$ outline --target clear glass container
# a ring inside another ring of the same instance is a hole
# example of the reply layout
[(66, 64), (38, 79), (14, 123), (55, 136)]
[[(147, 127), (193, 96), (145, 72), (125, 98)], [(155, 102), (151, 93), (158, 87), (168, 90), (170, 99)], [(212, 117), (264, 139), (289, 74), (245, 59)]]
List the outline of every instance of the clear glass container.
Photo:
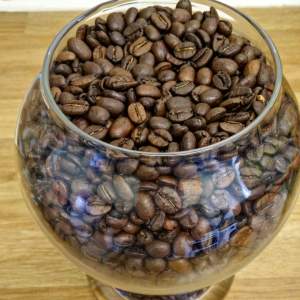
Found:
[[(182, 294), (204, 289), (179, 299), (200, 299), (206, 288), (231, 277), (259, 254), (274, 237), (288, 217), (299, 190), (299, 166), (300, 162), (299, 117), (295, 96), (283, 76), (281, 62), (275, 46), (263, 29), (247, 16), (228, 6), (215, 1), (207, 0), (193, 2), (194, 11), (207, 9), (213, 5), (222, 18), (230, 20), (237, 33), (247, 38), (263, 51), (277, 74), (273, 93), (263, 112), (249, 125), (236, 135), (212, 145), (189, 151), (169, 153), (149, 153), (130, 150), (113, 146), (88, 135), (75, 126), (59, 109), (51, 93), (49, 83), (49, 73), (53, 60), (81, 24), (93, 22), (97, 16), (103, 17), (112, 12), (123, 11), (133, 6), (139, 9), (152, 5), (160, 5), (159, 1), (120, 1), (103, 3), (73, 20), (60, 31), (51, 44), (45, 58), (43, 68), (30, 89), (21, 108), (17, 126), (16, 139), (19, 168), (26, 201), (35, 218), (45, 233), (62, 252), (83, 271), (94, 279), (93, 284), (96, 288), (97, 282), (121, 290), (117, 296), (103, 289), (103, 293), (110, 299), (146, 299), (131, 294), (159, 295)], [(177, 2), (168, 0), (163, 5), (174, 7)]]

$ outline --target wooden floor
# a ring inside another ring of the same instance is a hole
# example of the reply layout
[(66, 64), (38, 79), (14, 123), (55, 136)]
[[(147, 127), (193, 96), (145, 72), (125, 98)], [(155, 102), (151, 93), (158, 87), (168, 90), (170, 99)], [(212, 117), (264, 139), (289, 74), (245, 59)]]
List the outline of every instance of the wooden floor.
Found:
[[(44, 53), (51, 40), (58, 29), (77, 13), (0, 13), (0, 300), (92, 300), (93, 296), (88, 288), (85, 276), (53, 247), (34, 222), (23, 202), (19, 187), (15, 168), (13, 138), (18, 107), (22, 101), (24, 94), (35, 76), (40, 70)], [(269, 247), (253, 262), (238, 274), (227, 300), (300, 300), (300, 202), (299, 202), (284, 229)], [(277, 9), (245, 10), (259, 22), (270, 33), (278, 47), (282, 58), (286, 77), (300, 100), (300, 8), (279, 8)]]

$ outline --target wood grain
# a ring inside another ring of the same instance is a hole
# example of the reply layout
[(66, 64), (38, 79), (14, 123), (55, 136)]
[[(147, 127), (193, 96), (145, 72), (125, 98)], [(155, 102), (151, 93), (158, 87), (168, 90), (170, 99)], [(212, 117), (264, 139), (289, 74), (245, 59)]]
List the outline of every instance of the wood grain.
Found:
[[(0, 13), (0, 99), (1, 103), (0, 114), (0, 300), (7, 300), (65, 300), (69, 299), (78, 300), (92, 300), (93, 297), (88, 287), (86, 277), (54, 248), (35, 224), (23, 202), (19, 187), (15, 165), (13, 140), (18, 108), (31, 82), (41, 68), (42, 60), (46, 49), (57, 30), (77, 13)], [(270, 246), (253, 262), (238, 274), (227, 300), (300, 300), (300, 203), (298, 203), (287, 224)], [(279, 49), (282, 59), (286, 76), (300, 100), (300, 8), (273, 9), (250, 9), (244, 10), (255, 18), (270, 33)]]

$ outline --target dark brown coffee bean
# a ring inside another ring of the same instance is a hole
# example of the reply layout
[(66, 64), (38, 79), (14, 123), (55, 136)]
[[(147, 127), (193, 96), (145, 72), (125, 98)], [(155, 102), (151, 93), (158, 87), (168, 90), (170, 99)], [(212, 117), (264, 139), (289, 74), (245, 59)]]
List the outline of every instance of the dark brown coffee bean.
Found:
[(157, 76), (158, 80), (160, 80), (162, 82), (168, 82), (174, 80), (176, 77), (176, 73), (174, 71), (170, 70), (163, 70), (159, 72)]
[(171, 126), (171, 122), (166, 118), (153, 116), (149, 121), (149, 124), (152, 129), (162, 129), (169, 130)]
[(156, 41), (160, 39), (161, 37), (161, 35), (158, 29), (152, 25), (147, 25), (144, 30), (145, 32), (145, 34), (149, 40), (154, 41)]
[(103, 97), (97, 97), (96, 104), (97, 102), (97, 105), (102, 107), (106, 109), (111, 115), (116, 116), (117, 116), (123, 112), (125, 108), (124, 104), (120, 101), (113, 98)]
[(133, 128), (133, 125), (129, 119), (125, 117), (118, 117), (113, 123), (109, 131), (110, 137), (114, 139), (120, 138), (122, 137), (126, 137), (129, 135)]
[(182, 206), (182, 202), (179, 196), (175, 190), (169, 187), (163, 187), (158, 190), (155, 200), (156, 204), (160, 209), (169, 214), (173, 214), (180, 210)]
[(192, 251), (192, 239), (189, 234), (185, 233), (181, 233), (181, 234), (177, 236), (178, 237), (174, 240), (173, 247), (173, 251), (176, 256), (181, 257), (188, 257), (191, 255)]
[(170, 254), (171, 250), (170, 245), (166, 242), (161, 241), (157, 240), (155, 240), (150, 243), (146, 245), (146, 250), (148, 254), (154, 258), (162, 258), (166, 257)]
[(52, 74), (50, 77), (49, 83), (50, 81), (50, 86), (53, 87), (63, 88), (65, 87), (67, 83), (65, 77), (62, 75), (56, 75)]
[(156, 41), (155, 43), (154, 41), (152, 48), (152, 52), (154, 55), (157, 61), (160, 62), (165, 61), (168, 51), (164, 42), (162, 41)]
[(196, 148), (196, 138), (194, 134), (190, 131), (188, 131), (183, 137), (181, 141), (181, 150), (184, 151), (191, 150), (195, 148)]
[(220, 189), (224, 189), (231, 185), (235, 178), (235, 174), (234, 169), (233, 169), (229, 167), (222, 167), (216, 172), (212, 175), (212, 179), (216, 187)]
[(191, 233), (192, 237), (196, 240), (200, 240), (202, 238), (208, 233), (211, 231), (211, 227), (210, 224), (207, 219), (206, 219), (202, 217), (200, 218), (199, 219), (197, 225), (192, 229)]
[(91, 50), (85, 42), (78, 38), (72, 38), (68, 40), (68, 46), (69, 50), (76, 54), (80, 60), (85, 61), (86, 61), (90, 60), (92, 56), (92, 52)]
[(154, 25), (160, 30), (162, 31), (166, 31), (170, 29), (172, 24), (170, 19), (168, 17), (164, 12), (159, 11), (151, 15), (151, 20)]
[(153, 218), (153, 217), (155, 213), (155, 206), (151, 197), (148, 193), (143, 192), (139, 192), (136, 199), (136, 212), (137, 214), (142, 220), (147, 221)]
[(249, 76), (250, 75), (256, 77), (260, 71), (261, 61), (260, 59), (255, 59), (250, 61), (249, 61), (245, 67), (243, 72), (245, 76)]
[(141, 103), (135, 102), (137, 103), (133, 103), (128, 106), (128, 115), (130, 119), (133, 123), (140, 124), (146, 121), (147, 117), (146, 112), (144, 107)]
[(188, 0), (179, 0), (176, 5), (177, 10), (179, 8), (183, 9), (187, 11), (191, 14), (192, 12), (192, 5), (190, 1)]
[(172, 136), (167, 130), (163, 129), (156, 129), (152, 131), (151, 131), (148, 136), (148, 140), (150, 143), (151, 144), (159, 148), (162, 148), (167, 147), (170, 142), (172, 142)]
[(167, 268), (167, 264), (165, 260), (161, 258), (146, 258), (145, 261), (145, 267), (149, 273), (153, 274), (157, 274), (162, 272)]
[(148, 137), (149, 131), (149, 129), (144, 127), (136, 127), (132, 132), (131, 137), (132, 139), (136, 145), (141, 145), (145, 143), (146, 143)]
[(197, 115), (204, 116), (207, 114), (210, 109), (210, 106), (206, 103), (199, 103), (195, 106), (194, 111)]
[(149, 52), (152, 47), (152, 42), (148, 41), (145, 37), (140, 37), (132, 43), (129, 48), (129, 52), (134, 56), (138, 56), (137, 57), (141, 56), (146, 53)]
[(189, 21), (191, 18), (191, 14), (188, 10), (181, 8), (177, 8), (173, 11), (172, 16), (172, 20), (175, 22), (185, 23)]
[(174, 174), (176, 177), (183, 178), (191, 178), (197, 175), (198, 170), (197, 169), (197, 165), (190, 163), (181, 163), (177, 165), (174, 170)]
[(72, 62), (73, 61), (77, 58), (76, 57), (75, 53), (74, 53), (70, 51), (64, 51), (60, 52), (56, 58), (56, 61), (60, 63)]
[(218, 72), (218, 73), (213, 76), (213, 83), (216, 88), (223, 91), (226, 90), (230, 89), (230, 88), (232, 84), (231, 78), (229, 74), (225, 72), (221, 71)]
[(221, 130), (222, 130), (229, 133), (234, 134), (238, 133), (240, 131), (244, 128), (244, 125), (241, 123), (232, 121), (228, 121), (226, 122), (221, 122), (220, 125)]
[(193, 82), (189, 81), (183, 81), (178, 83), (172, 87), (172, 91), (177, 95), (181, 96), (185, 96), (189, 94), (193, 90), (195, 86)]
[(136, 92), (138, 96), (143, 97), (148, 97), (159, 98), (161, 96), (161, 92), (160, 91), (156, 86), (148, 84), (141, 84), (143, 85), (139, 85), (136, 89)]
[(119, 161), (116, 165), (117, 170), (119, 174), (127, 175), (131, 175), (132, 174), (137, 170), (139, 163), (139, 161), (135, 159), (127, 158), (129, 159), (126, 159)]
[(122, 13), (111, 13), (110, 15), (109, 13), (107, 20), (107, 24), (108, 28), (112, 31), (117, 31), (122, 32), (125, 27), (125, 22), (124, 17)]
[(213, 50), (207, 47), (206, 47), (204, 48), (203, 48), (196, 53), (192, 59), (196, 67), (199, 68), (203, 67), (208, 64), (211, 59), (212, 59), (213, 55)]
[(184, 33), (185, 32), (185, 28), (184, 24), (183, 24), (179, 22), (176, 21), (172, 23), (171, 29), (171, 33), (177, 36), (177, 37), (181, 37)]
[(140, 64), (145, 64), (149, 65), (153, 67), (155, 63), (155, 59), (154, 55), (150, 52), (146, 53), (144, 55), (140, 56), (139, 61)]
[(197, 84), (202, 85), (210, 85), (212, 78), (213, 74), (210, 68), (204, 67), (199, 69), (196, 76), (196, 80)]
[(188, 98), (180, 97), (173, 97), (167, 101), (167, 105), (169, 112), (168, 111), (168, 116), (172, 122), (182, 122), (188, 119), (193, 116), (192, 108), (192, 104), (190, 100)]
[(195, 100), (198, 99), (202, 102), (205, 103), (206, 103), (211, 106), (215, 106), (220, 103), (222, 96), (221, 92), (217, 89), (216, 89), (211, 88), (201, 93), (199, 98), (197, 97), (199, 96), (195, 93), (195, 89), (193, 92), (193, 97)]
[(92, 106), (90, 109), (88, 114), (88, 118), (92, 123), (100, 125), (105, 125), (108, 120), (110, 117), (110, 113), (105, 109), (101, 107), (97, 106)]
[(188, 59), (194, 56), (196, 52), (196, 47), (194, 43), (190, 42), (184, 42), (177, 44), (174, 49), (174, 56), (180, 59)]
[(133, 7), (129, 8), (126, 12), (124, 17), (127, 25), (131, 24), (132, 23), (136, 20), (138, 13), (138, 12), (137, 8)]
[(123, 50), (120, 46), (114, 46), (110, 45), (107, 49), (106, 55), (108, 59), (114, 63), (120, 62), (123, 58), (124, 55)]
[(206, 122), (205, 118), (200, 116), (201, 117), (195, 117), (185, 121), (184, 124), (188, 126), (190, 130), (194, 132), (195, 131), (199, 130), (205, 127), (206, 126)]
[(178, 80), (184, 82), (193, 82), (195, 78), (195, 70), (192, 66), (186, 65), (185, 65), (180, 68), (180, 71), (178, 75)]
[(172, 49), (177, 46), (177, 45), (181, 43), (181, 40), (175, 35), (171, 33), (169, 33), (164, 36), (164, 40), (167, 46), (168, 46)]
[(70, 101), (67, 103), (62, 105), (61, 108), (64, 113), (70, 116), (76, 116), (85, 114), (89, 109), (89, 105), (88, 102), (81, 100), (73, 100), (72, 102)]
[(206, 114), (206, 120), (209, 122), (214, 122), (219, 120), (223, 118), (226, 112), (226, 109), (222, 107), (216, 107), (212, 109)]
[(136, 172), (136, 176), (141, 180), (156, 180), (159, 176), (159, 172), (153, 167), (152, 167), (145, 165), (140, 165), (137, 171)]
[(212, 63), (212, 70), (216, 73), (220, 71), (226, 72), (227, 73), (232, 76), (233, 75), (235, 74), (238, 69), (238, 65), (237, 64), (234, 60), (226, 58), (215, 58)]
[(95, 125), (91, 125), (84, 129), (85, 132), (91, 136), (97, 139), (101, 140), (106, 137), (106, 136), (108, 133), (108, 129), (106, 127), (102, 126)]

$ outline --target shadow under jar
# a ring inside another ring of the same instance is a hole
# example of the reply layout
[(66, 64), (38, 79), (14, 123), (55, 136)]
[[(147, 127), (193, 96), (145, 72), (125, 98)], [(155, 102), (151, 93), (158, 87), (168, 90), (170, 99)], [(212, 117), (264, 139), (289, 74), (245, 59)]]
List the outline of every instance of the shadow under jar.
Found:
[[(91, 137), (79, 129), (60, 111), (51, 93), (49, 83), (49, 71), (54, 59), (80, 25), (93, 23), (97, 16), (105, 18), (110, 12), (124, 11), (132, 6), (141, 9), (151, 5), (158, 5), (160, 1), (113, 1), (100, 5), (70, 22), (57, 36), (52, 43), (46, 56), (43, 68), (27, 95), (19, 116), (16, 141), (20, 173), (28, 206), (46, 234), (59, 249), (88, 275), (98, 299), (221, 299), (226, 293), (232, 281), (232, 276), (249, 262), (271, 241), (287, 218), (299, 190), (298, 172), (300, 160), (299, 121), (298, 110), (294, 95), (283, 77), (280, 58), (274, 45), (266, 33), (248, 17), (232, 8), (214, 1), (196, 1), (192, 3), (194, 11), (202, 11), (214, 6), (222, 18), (231, 21), (237, 33), (247, 38), (264, 52), (269, 64), (274, 68), (276, 80), (272, 96), (261, 114), (249, 125), (238, 133), (218, 143), (194, 150), (170, 153), (147, 153), (116, 147)], [(175, 7), (175, 1), (165, 1), (164, 5)]]

